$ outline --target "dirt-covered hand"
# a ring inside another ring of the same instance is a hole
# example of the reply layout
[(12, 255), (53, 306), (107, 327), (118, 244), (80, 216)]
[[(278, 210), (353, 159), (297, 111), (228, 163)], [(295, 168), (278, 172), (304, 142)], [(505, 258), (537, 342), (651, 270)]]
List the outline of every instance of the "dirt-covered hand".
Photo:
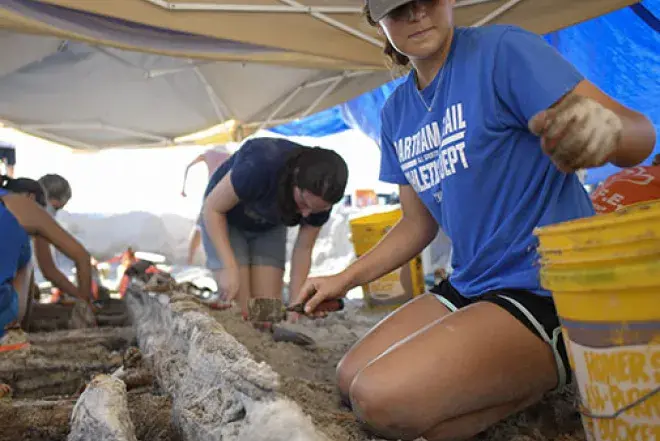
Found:
[(230, 302), (234, 300), (238, 294), (240, 285), (240, 274), (238, 268), (226, 268), (222, 269), (220, 273), (218, 290), (221, 294), (226, 302)]
[(623, 125), (618, 115), (592, 99), (571, 93), (562, 100), (557, 106), (538, 113), (529, 122), (529, 128), (531, 132), (541, 137), (541, 145), (543, 150), (560, 170), (564, 172), (573, 172), (580, 169), (602, 166), (613, 158), (620, 143)]
[(332, 276), (313, 278), (308, 279), (302, 287), (295, 303), (305, 303), (305, 314), (313, 314), (318, 305), (327, 300), (341, 298), (345, 296), (348, 290), (349, 284), (343, 272)]

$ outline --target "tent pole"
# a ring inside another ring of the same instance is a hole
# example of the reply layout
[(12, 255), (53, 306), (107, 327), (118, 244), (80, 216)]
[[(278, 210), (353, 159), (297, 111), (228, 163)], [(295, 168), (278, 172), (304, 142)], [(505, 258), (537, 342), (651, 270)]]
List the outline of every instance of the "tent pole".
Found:
[(372, 74), (374, 71), (356, 71), (352, 72), (346, 72), (340, 75), (329, 77), (316, 81), (302, 84), (306, 88), (311, 88), (319, 86), (326, 84), (331, 83), (338, 79), (351, 78)]
[(358, 7), (306, 6), (294, 0), (278, 0), (286, 5), (240, 5), (224, 4), (202, 3), (176, 3), (163, 0), (143, 0), (149, 3), (171, 11), (214, 11), (237, 12), (270, 12), (293, 13), (305, 13), (325, 23), (379, 47), (384, 46), (380, 40), (358, 30), (326, 15), (327, 14), (357, 14), (361, 13), (362, 8)]
[(476, 5), (495, 1), (497, 0), (464, 0), (462, 1), (458, 0), (454, 6), (454, 8), (458, 8)]
[(115, 60), (125, 66), (142, 71), (147, 76), (149, 75), (149, 71), (145, 69), (126, 60), (120, 56), (111, 52), (109, 49), (95, 45), (89, 47), (91, 47), (98, 52), (103, 54)]
[[(319, 102), (329, 94), (344, 79), (353, 78), (371, 74), (371, 71), (358, 71), (350, 72), (346, 71), (341, 75), (337, 75), (310, 82), (306, 82), (289, 92), (287, 92), (283, 99), (274, 102), (280, 102), (266, 120), (255, 124), (258, 125), (258, 131), (273, 123), (273, 119), (303, 90), (329, 84), (330, 85), (323, 93), (318, 101), (312, 104), (308, 110), (317, 106)], [(291, 120), (300, 118), (302, 116), (299, 116), (292, 119)], [(305, 113), (304, 117), (309, 113)], [(289, 120), (284, 121), (288, 122)]]
[[(313, 11), (310, 7), (305, 7), (311, 10), (307, 13), (313, 17), (327, 24), (343, 31), (374, 45), (378, 47), (383, 47), (384, 43), (380, 40), (364, 33), (356, 29), (341, 22), (322, 13)], [(300, 8), (305, 6), (294, 0), (278, 0), (281, 2), (291, 6)]]
[(111, 125), (101, 124), (99, 128), (114, 132), (137, 136), (162, 142), (167, 142), (170, 140), (166, 137), (145, 132), (131, 129), (113, 126)]
[(500, 6), (484, 17), (473, 24), (471, 26), (475, 27), (480, 26), (487, 24), (507, 11), (515, 6), (524, 0), (509, 0), (509, 1)]
[[(224, 101), (222, 101), (199, 68), (198, 66), (194, 66), (193, 69), (197, 77), (204, 87), (208, 97), (212, 105), (217, 118), (221, 122), (222, 122), (233, 117), (233, 113)], [(191, 65), (194, 63), (190, 60)], [(224, 111), (219, 108), (222, 107)]]
[(3, 120), (4, 125), (34, 136), (47, 140), (59, 143), (68, 148), (83, 150), (98, 151), (100, 148), (67, 137), (53, 134), (52, 133), (37, 129), (32, 129), (22, 125), (16, 124)]
[(298, 95), (305, 87), (304, 85), (300, 85), (294, 90), (285, 97), (280, 103), (271, 113), (264, 122), (259, 125), (258, 130), (260, 130), (272, 122), (276, 115)]
[(301, 119), (307, 116), (318, 106), (320, 102), (324, 99), (344, 80), (345, 76), (343, 75), (337, 78), (330, 84), (326, 88), (311, 104), (300, 116)]
[(151, 79), (156, 78), (162, 76), (178, 74), (180, 73), (189, 71), (196, 67), (200, 67), (213, 63), (207, 62), (202, 62), (200, 63), (192, 63), (189, 65), (176, 68), (161, 69), (157, 69), (149, 70), (148, 73), (147, 78)]
[(136, 130), (114, 126), (102, 123), (56, 123), (52, 124), (28, 124), (20, 126), (21, 130), (33, 131), (56, 130), (69, 130), (73, 131), (88, 130), (105, 130), (113, 132), (126, 134), (162, 142), (169, 142), (169, 139), (163, 136), (153, 134)]
[(224, 4), (210, 3), (178, 3), (162, 0), (144, 0), (150, 3), (165, 9), (177, 11), (208, 11), (231, 12), (263, 12), (286, 13), (310, 13), (314, 12), (336, 14), (354, 14), (362, 12), (360, 7), (340, 6), (313, 6), (299, 5), (295, 6), (273, 5)]

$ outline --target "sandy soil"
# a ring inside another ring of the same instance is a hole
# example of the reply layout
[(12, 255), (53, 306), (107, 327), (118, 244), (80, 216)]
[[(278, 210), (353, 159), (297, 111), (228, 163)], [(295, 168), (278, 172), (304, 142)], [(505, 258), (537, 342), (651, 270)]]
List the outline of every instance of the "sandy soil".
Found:
[(133, 328), (100, 328), (30, 334), (31, 347), (29, 351), (4, 354), (0, 357), (0, 381), (10, 384), (14, 391), (13, 399), (0, 399), (0, 441), (66, 441), (68, 434), (72, 409), (86, 382), (99, 373), (112, 373), (123, 365), (123, 373), (121, 377), (127, 385), (130, 415), (139, 441), (180, 441), (178, 434), (172, 423), (172, 405), (170, 397), (163, 394), (153, 379), (150, 369), (134, 356), (135, 348), (129, 353), (126, 348), (136, 345)]
[[(349, 302), (345, 310), (320, 320), (302, 322), (295, 326), (317, 341), (316, 347), (301, 347), (290, 343), (274, 342), (270, 334), (256, 330), (244, 321), (235, 310), (211, 312), (215, 318), (260, 361), (266, 361), (282, 378), (282, 392), (300, 404), (302, 408), (331, 439), (339, 441), (374, 441), (373, 437), (361, 429), (349, 409), (341, 405), (335, 385), (335, 367), (343, 355), (357, 339), (382, 318), (383, 314), (362, 312), (360, 302)], [(584, 441), (584, 436), (579, 417), (573, 404), (574, 400), (572, 391), (547, 397), (536, 406), (497, 425), (474, 439), (481, 441)]]

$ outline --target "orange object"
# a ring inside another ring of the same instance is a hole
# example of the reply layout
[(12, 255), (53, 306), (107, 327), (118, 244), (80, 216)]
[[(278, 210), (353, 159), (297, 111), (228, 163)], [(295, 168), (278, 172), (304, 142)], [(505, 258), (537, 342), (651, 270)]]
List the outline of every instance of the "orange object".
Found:
[(24, 348), (29, 346), (31, 344), (28, 342), (22, 342), (20, 343), (4, 345), (0, 345), (0, 353), (23, 349)]
[(638, 166), (625, 169), (611, 176), (594, 190), (591, 197), (594, 208), (597, 214), (602, 214), (615, 211), (622, 207), (642, 202), (648, 202), (653, 200), (660, 199), (660, 165), (654, 166)]
[(124, 274), (122, 277), (119, 288), (120, 297), (123, 298), (125, 297), (126, 291), (130, 282), (130, 278), (129, 276)]
[(355, 207), (361, 208), (378, 204), (378, 197), (375, 191), (371, 189), (357, 189), (355, 192)]
[(94, 280), (92, 280), (92, 292), (94, 299), (95, 300), (99, 300), (99, 287), (98, 283)]
[(60, 301), (61, 297), (61, 290), (58, 288), (51, 288), (51, 294), (50, 303), (57, 303)]

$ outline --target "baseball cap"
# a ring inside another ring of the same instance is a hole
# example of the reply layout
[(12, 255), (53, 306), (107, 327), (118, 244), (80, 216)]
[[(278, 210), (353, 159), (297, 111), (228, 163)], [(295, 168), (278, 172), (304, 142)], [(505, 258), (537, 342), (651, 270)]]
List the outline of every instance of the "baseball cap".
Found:
[(370, 18), (376, 22), (381, 20), (389, 13), (395, 9), (401, 6), (411, 2), (413, 0), (367, 0), (367, 4), (369, 12)]

